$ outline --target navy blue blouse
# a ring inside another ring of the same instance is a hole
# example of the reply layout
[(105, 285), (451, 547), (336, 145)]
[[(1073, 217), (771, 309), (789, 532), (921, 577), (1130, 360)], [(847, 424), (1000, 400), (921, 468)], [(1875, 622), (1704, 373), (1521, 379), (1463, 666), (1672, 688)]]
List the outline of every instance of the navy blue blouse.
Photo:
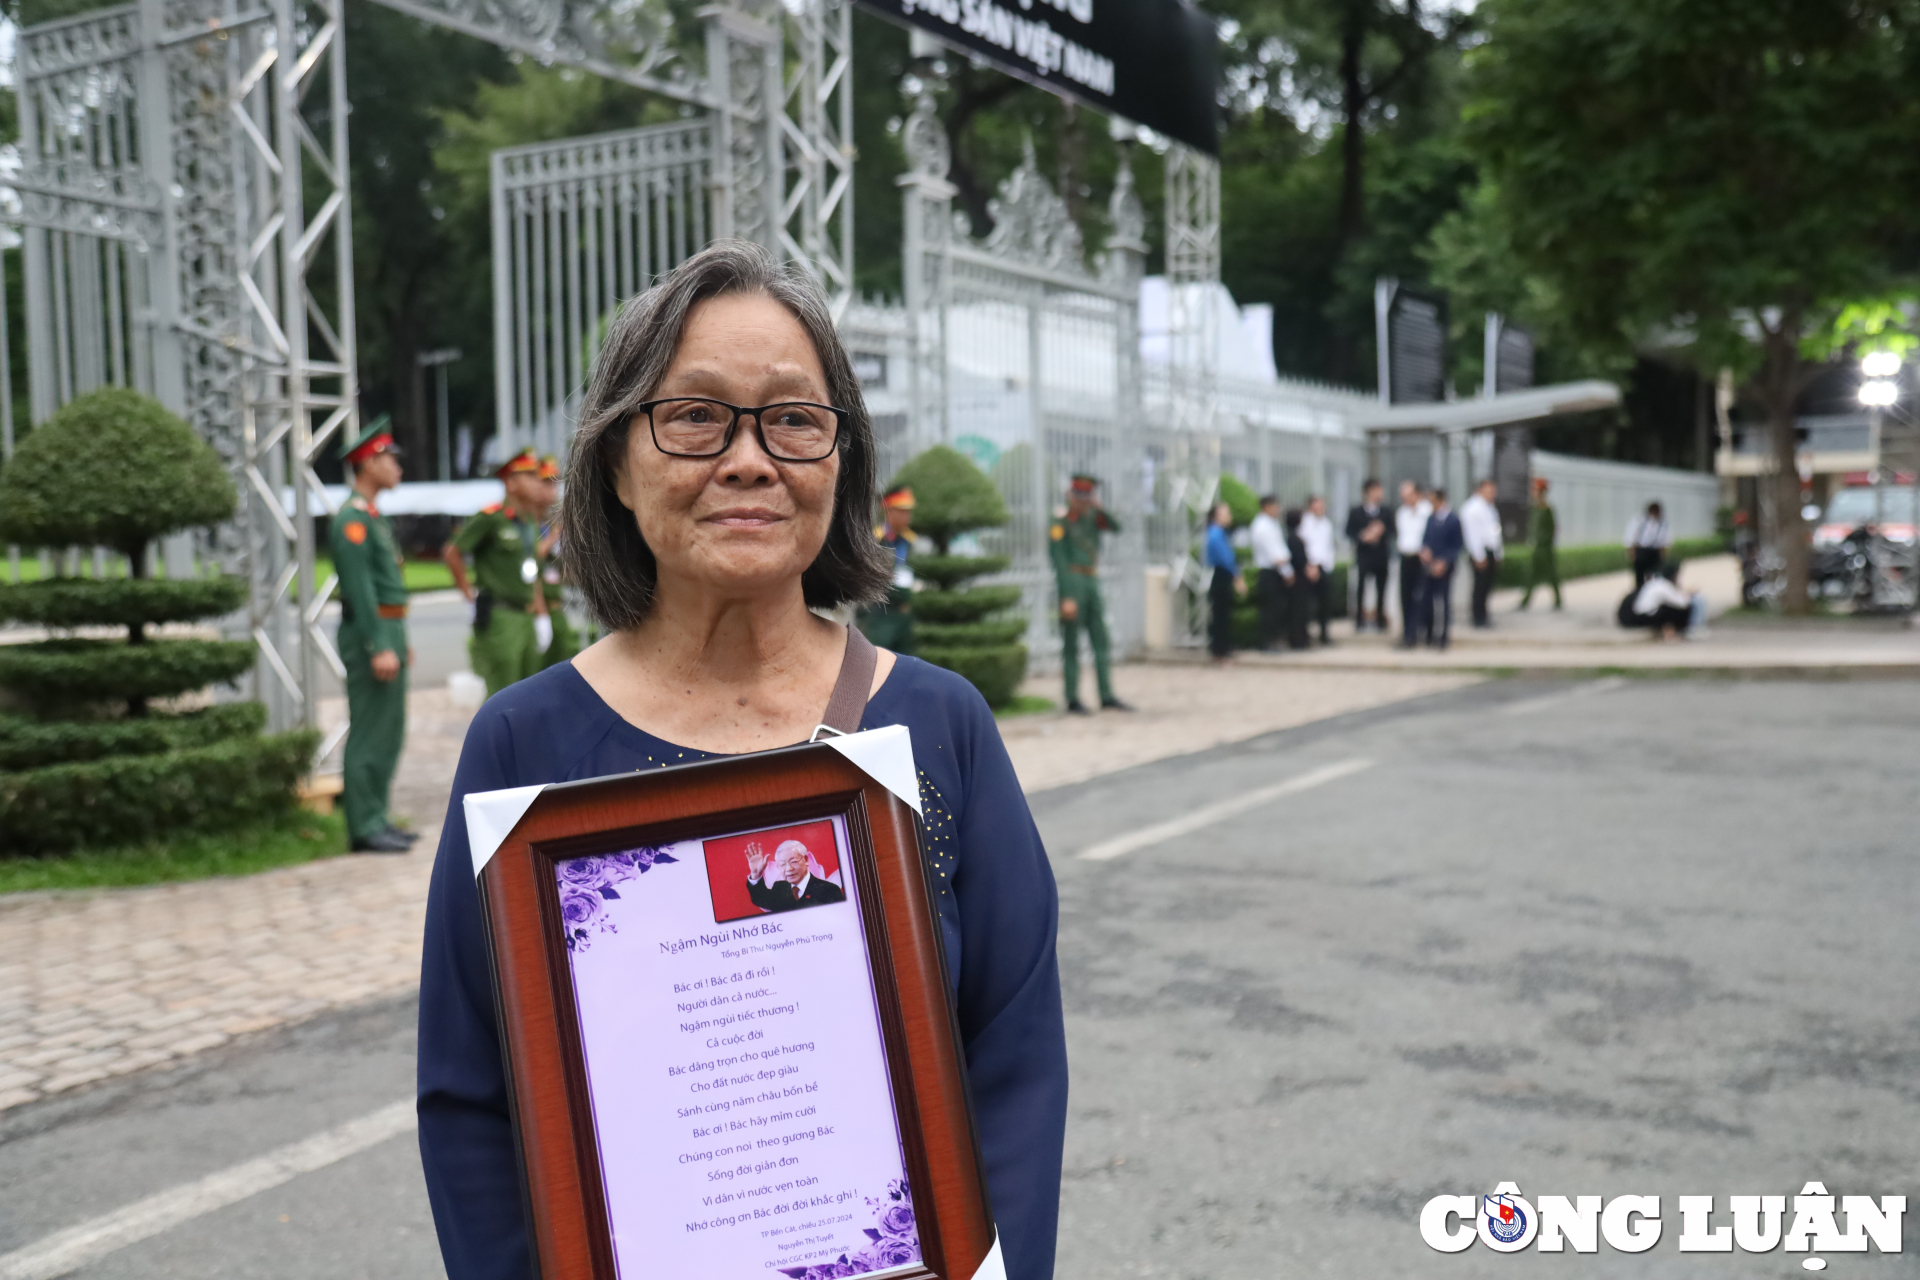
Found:
[[(972, 685), (948, 671), (902, 656), (867, 707), (862, 727), (908, 725), (918, 770), (928, 846), (924, 852), (935, 889), (991, 1197), (1009, 1280), (1048, 1280), (1053, 1271), (1067, 1091), (1067, 1068), (1056, 950), (1057, 896), (1050, 865), (990, 711)], [(528, 1280), (533, 1271), (488, 959), (461, 800), (469, 792), (584, 779), (711, 758), (664, 742), (623, 721), (567, 662), (514, 685), (488, 700), (469, 727), (429, 890), (420, 1002), (418, 1081), (419, 1137), (427, 1185), (449, 1280)]]

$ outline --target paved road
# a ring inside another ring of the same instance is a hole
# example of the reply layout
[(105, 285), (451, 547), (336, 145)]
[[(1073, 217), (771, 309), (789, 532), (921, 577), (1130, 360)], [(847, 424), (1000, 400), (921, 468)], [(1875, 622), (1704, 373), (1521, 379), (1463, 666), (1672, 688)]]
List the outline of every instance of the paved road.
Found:
[[(1061, 1280), (1505, 1275), (1557, 1267), (1595, 1277), (1802, 1275), (1799, 1255), (1680, 1255), (1675, 1220), (1652, 1253), (1557, 1257), (1431, 1254), (1417, 1238), (1418, 1209), (1432, 1194), (1477, 1192), (1510, 1178), (1527, 1194), (1663, 1195), (1670, 1220), (1679, 1194), (1793, 1194), (1814, 1178), (1835, 1194), (1912, 1194), (1920, 1123), (1920, 997), (1914, 992), (1916, 877), (1913, 766), (1920, 683), (1762, 684), (1647, 681), (1574, 685), (1498, 682), (1302, 728), (1039, 795), (1034, 807), (1059, 871), (1074, 1086), (1061, 1236)], [(0, 1116), (0, 1252), (383, 1107), (408, 1091), (411, 1008), (404, 1001), (310, 1024), (177, 1069)], [(438, 1274), (410, 1133), (113, 1253), (77, 1273), (87, 1277), (426, 1277)], [(1920, 1244), (1901, 1257), (1828, 1255), (1834, 1273), (1919, 1275)], [(1181, 817), (1207, 825), (1142, 845), (1142, 830)]]

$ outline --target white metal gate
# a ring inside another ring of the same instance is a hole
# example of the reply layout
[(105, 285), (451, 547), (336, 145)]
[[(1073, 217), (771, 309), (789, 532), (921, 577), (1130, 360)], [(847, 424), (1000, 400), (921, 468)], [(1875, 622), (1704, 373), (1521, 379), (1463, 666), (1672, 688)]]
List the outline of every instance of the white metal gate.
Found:
[(573, 431), (586, 377), (608, 322), (620, 304), (711, 240), (712, 125), (704, 119), (497, 151), (492, 158), (492, 200), (497, 420), (509, 451), (529, 443), (543, 453), (564, 454)]
[[(1010, 525), (981, 535), (981, 550), (1011, 556), (1013, 566), (998, 579), (1024, 587), (1032, 668), (1056, 667), (1059, 653), (1047, 530), (1071, 474), (1085, 470), (1103, 480), (1102, 497), (1124, 530), (1104, 546), (1100, 569), (1115, 640), (1124, 651), (1141, 641), (1143, 537), (1138, 302), (1146, 219), (1124, 162), (1109, 207), (1113, 230), (1094, 270), (1085, 265), (1079, 229), (1036, 166), (1031, 148), (989, 206), (996, 228), (985, 242), (972, 241), (951, 210), (952, 187), (945, 179), (949, 153), (929, 94), (923, 93), (905, 128), (911, 173), (904, 179), (907, 238), (903, 264), (913, 352), (912, 369), (913, 426), (893, 448), (899, 456), (942, 442), (971, 454), (993, 477), (1009, 506)], [(883, 475), (906, 458), (883, 457)]]

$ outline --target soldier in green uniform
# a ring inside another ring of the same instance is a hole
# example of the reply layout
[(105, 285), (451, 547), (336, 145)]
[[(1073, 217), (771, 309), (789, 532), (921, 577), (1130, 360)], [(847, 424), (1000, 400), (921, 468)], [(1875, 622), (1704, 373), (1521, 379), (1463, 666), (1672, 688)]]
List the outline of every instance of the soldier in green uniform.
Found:
[[(467, 520), (443, 553), (458, 589), (475, 606), (469, 652), (475, 672), (485, 680), (489, 696), (539, 671), (544, 654), (554, 639), (540, 564), (540, 526), (546, 512), (538, 459), (529, 448), (505, 462), (495, 474), (506, 486), (506, 502), (487, 508)], [(472, 556), (474, 581), (469, 582), (465, 557)]]
[(858, 619), (859, 626), (875, 646), (910, 655), (914, 646), (913, 620), (911, 611), (913, 575), (909, 566), (909, 555), (917, 545), (917, 538), (910, 527), (915, 505), (912, 489), (897, 485), (882, 496), (883, 523), (875, 528), (875, 538), (893, 563), (893, 578), (885, 604), (862, 609)]
[[(556, 552), (561, 538), (560, 522), (555, 517), (542, 526), (537, 548), (547, 612), (552, 624), (552, 639), (541, 659), (541, 669), (570, 660), (580, 652), (579, 638), (565, 611), (562, 575)], [(550, 454), (540, 458), (538, 474), (541, 485), (541, 498), (549, 515), (557, 511), (560, 471), (558, 458)]]
[(404, 741), (410, 651), (406, 629), (407, 595), (401, 572), (401, 557), (388, 520), (375, 508), (378, 494), (399, 484), (403, 469), (385, 414), (343, 444), (342, 455), (352, 474), (352, 493), (332, 519), (329, 532), (330, 550), (342, 601), (342, 619), (336, 643), (345, 668), (350, 725), (344, 753), (343, 808), (353, 851), (404, 854), (416, 838), (392, 825), (387, 813), (391, 782)]
[(1543, 476), (1533, 479), (1534, 502), (1529, 518), (1529, 537), (1531, 548), (1528, 585), (1518, 607), (1528, 608), (1535, 586), (1550, 581), (1554, 596), (1554, 608), (1559, 611), (1563, 606), (1556, 550), (1557, 522), (1554, 510), (1547, 500), (1549, 483)]
[(1113, 691), (1110, 667), (1110, 641), (1097, 573), (1100, 535), (1104, 532), (1119, 533), (1119, 523), (1101, 506), (1096, 496), (1097, 482), (1092, 476), (1077, 474), (1071, 478), (1067, 509), (1052, 522), (1049, 532), (1049, 551), (1056, 579), (1063, 646), (1062, 660), (1068, 713), (1091, 714), (1079, 698), (1079, 633), (1084, 627), (1094, 661), (1101, 706), (1112, 710), (1133, 710)]

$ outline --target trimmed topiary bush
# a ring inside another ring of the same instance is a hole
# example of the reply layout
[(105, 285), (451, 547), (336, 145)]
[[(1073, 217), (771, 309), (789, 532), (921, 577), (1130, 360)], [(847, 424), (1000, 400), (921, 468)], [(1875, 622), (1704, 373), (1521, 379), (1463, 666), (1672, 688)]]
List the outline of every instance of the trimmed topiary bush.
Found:
[(1218, 501), (1226, 503), (1230, 509), (1233, 529), (1248, 528), (1259, 512), (1259, 497), (1252, 488), (1231, 473), (1222, 473), (1219, 482)]
[(257, 703), (232, 704), (183, 715), (150, 714), (150, 702), (237, 680), (256, 660), (251, 642), (152, 637), (149, 626), (221, 616), (244, 604), (247, 586), (237, 578), (166, 580), (148, 577), (148, 547), (157, 538), (231, 517), (238, 495), (215, 451), (149, 396), (111, 387), (74, 400), (26, 438), (0, 478), (0, 542), (35, 547), (109, 547), (127, 558), (127, 578), (61, 578), (0, 587), (0, 619), (64, 630), (86, 627), (123, 628), (126, 639), (59, 637), (36, 643), (0, 646), (0, 689), (31, 716), (0, 715), (0, 851), (23, 855), (142, 840), (188, 828), (212, 828), (253, 821), (288, 803), (318, 741), (311, 731), (260, 737), (266, 713)]
[(1020, 605), (1021, 589), (1013, 585), (967, 587), (973, 579), (1008, 568), (1006, 556), (962, 556), (951, 554), (951, 540), (967, 532), (1006, 525), (1009, 515), (997, 487), (968, 457), (946, 446), (935, 446), (906, 463), (891, 483), (912, 487), (915, 498), (914, 529), (934, 542), (935, 554), (914, 557), (910, 563), (915, 576), (933, 587), (916, 591), (912, 602), (916, 656), (962, 675), (979, 690), (990, 706), (1001, 707), (1012, 703), (1026, 670), (1025, 618), (997, 616)]

